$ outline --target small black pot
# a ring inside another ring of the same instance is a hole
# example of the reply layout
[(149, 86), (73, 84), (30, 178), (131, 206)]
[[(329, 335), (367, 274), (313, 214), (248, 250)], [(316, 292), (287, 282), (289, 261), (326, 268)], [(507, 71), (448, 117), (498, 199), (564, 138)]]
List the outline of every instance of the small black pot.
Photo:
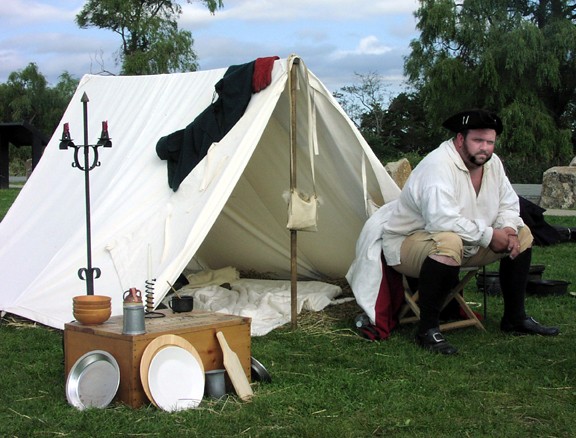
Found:
[(193, 296), (182, 296), (178, 297), (174, 295), (169, 302), (169, 306), (172, 310), (172, 311), (176, 313), (189, 312), (193, 310)]
[(477, 275), (477, 287), (479, 291), (484, 291), (489, 295), (497, 295), (501, 293), (499, 278), (499, 272), (487, 271), (486, 270), (485, 275), (479, 272)]
[[(494, 271), (486, 271), (484, 277), (484, 274), (480, 272), (477, 275), (477, 287), (479, 291), (483, 291), (486, 285), (486, 293), (489, 295), (497, 295), (501, 293), (501, 289), (499, 279), (499, 273)], [(529, 281), (536, 281), (541, 280), (543, 271), (545, 270), (545, 265), (531, 265), (530, 268), (528, 278)]]

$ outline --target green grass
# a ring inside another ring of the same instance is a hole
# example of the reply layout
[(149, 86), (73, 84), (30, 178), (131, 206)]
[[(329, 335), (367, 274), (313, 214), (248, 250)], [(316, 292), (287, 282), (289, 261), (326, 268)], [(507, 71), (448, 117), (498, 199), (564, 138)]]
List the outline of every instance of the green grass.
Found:
[[(265, 336), (252, 339), (252, 353), (272, 374), (272, 384), (253, 383), (255, 395), (251, 403), (243, 403), (231, 395), (218, 402), (204, 400), (198, 409), (176, 413), (166, 413), (149, 405), (135, 410), (116, 402), (105, 409), (76, 410), (66, 402), (62, 333), (9, 315), (3, 318), (0, 325), (0, 437), (314, 437), (442, 437), (446, 436), (495, 437), (522, 437), (527, 436), (576, 437), (576, 398), (575, 297), (566, 295), (526, 299), (529, 313), (543, 322), (560, 325), (561, 334), (556, 338), (516, 337), (502, 334), (498, 328), (502, 307), (501, 296), (488, 296), (487, 332), (469, 328), (445, 333), (449, 340), (461, 350), (455, 358), (432, 355), (416, 347), (412, 341), (414, 326), (401, 326), (387, 341), (372, 343), (359, 338), (350, 328), (359, 309), (354, 302), (331, 307), (321, 312), (305, 312), (300, 316), (298, 329), (280, 328)], [(544, 248), (535, 247), (533, 264), (545, 264), (544, 278), (571, 281), (570, 291), (576, 291), (575, 243), (567, 243)], [(471, 283), (465, 295), (481, 313), (483, 297)], [(546, 218), (551, 223), (576, 227), (576, 217)]]
[(21, 189), (11, 188), (9, 189), (4, 189), (0, 190), (0, 222), (8, 211), (10, 207), (18, 195)]

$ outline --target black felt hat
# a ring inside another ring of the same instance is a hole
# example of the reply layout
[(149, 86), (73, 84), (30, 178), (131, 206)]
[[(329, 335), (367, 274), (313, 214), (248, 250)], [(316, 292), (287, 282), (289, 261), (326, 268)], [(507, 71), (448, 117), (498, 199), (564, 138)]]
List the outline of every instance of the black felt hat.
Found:
[(445, 121), (442, 126), (451, 131), (457, 133), (471, 129), (494, 129), (499, 136), (503, 129), (502, 121), (495, 113), (481, 109), (473, 109), (461, 112), (452, 116)]

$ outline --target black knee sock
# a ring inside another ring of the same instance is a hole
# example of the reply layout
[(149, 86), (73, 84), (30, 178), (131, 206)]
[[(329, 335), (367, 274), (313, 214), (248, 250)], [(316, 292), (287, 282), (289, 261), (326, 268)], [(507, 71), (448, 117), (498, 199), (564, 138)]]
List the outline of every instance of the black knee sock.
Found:
[(418, 330), (419, 333), (424, 333), (431, 328), (438, 327), (439, 323), (439, 316), (442, 305), (446, 297), (452, 288), (458, 281), (459, 266), (452, 266), (441, 263), (428, 257), (425, 260), (421, 268), (419, 279), (419, 297), (420, 319)]
[(499, 270), (499, 280), (504, 302), (504, 319), (512, 323), (516, 323), (521, 321), (526, 318), (525, 309), (525, 294), (531, 262), (531, 247), (519, 255), (513, 260), (508, 257), (501, 259)]

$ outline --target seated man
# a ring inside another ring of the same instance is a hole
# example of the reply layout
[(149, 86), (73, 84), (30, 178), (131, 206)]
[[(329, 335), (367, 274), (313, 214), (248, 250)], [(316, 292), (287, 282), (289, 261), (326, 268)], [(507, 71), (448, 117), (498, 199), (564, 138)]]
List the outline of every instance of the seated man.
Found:
[(501, 323), (501, 331), (521, 334), (556, 335), (559, 331), (556, 327), (544, 327), (524, 312), (525, 291), (531, 260), (532, 233), (519, 216), (519, 199), (506, 176), (501, 160), (493, 153), (497, 136), (502, 132), (503, 126), (499, 116), (484, 110), (469, 110), (451, 117), (442, 124), (456, 135), (444, 142), (419, 163), (410, 176), (398, 199), (383, 206), (367, 221), (357, 244), (357, 257), (347, 276), (360, 305), (364, 307), (377, 301), (366, 296), (379, 292), (372, 289), (375, 283), (368, 278), (383, 275), (375, 261), (375, 249), (381, 248), (388, 266), (407, 276), (419, 279), (419, 293), (420, 320), (416, 335), (416, 343), (425, 349), (444, 354), (453, 354), (458, 351), (445, 340), (439, 329), (439, 316), (442, 304), (449, 291), (458, 281), (460, 266), (483, 266), (500, 259), (499, 277), (504, 301), (504, 313)]

